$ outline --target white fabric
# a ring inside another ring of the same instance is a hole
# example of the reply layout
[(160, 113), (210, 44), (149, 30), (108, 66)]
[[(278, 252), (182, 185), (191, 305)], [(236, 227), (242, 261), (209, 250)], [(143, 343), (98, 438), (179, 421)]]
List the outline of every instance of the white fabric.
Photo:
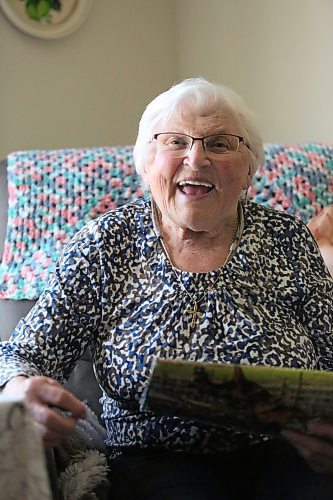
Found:
[(16, 500), (20, 499), (29, 500), (51, 500), (52, 496), (50, 490), (43, 445), (39, 434), (35, 425), (30, 417), (28, 416), (20, 402), (8, 399), (0, 395), (0, 498), (4, 500)]

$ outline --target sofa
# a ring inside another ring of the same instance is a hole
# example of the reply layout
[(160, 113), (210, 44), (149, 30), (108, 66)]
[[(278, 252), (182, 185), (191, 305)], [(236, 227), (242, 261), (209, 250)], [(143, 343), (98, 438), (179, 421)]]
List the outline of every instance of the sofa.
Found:
[[(64, 244), (85, 222), (103, 212), (121, 205), (144, 194), (134, 168), (132, 154), (132, 146), (125, 147), (79, 148), (56, 150), (15, 152), (0, 162), (0, 257), (3, 253), (3, 260), (0, 272), (0, 339), (6, 341), (17, 323), (32, 307), (48, 277), (48, 268), (53, 266)], [(305, 142), (297, 144), (265, 144), (266, 165), (258, 170), (248, 194), (251, 199), (276, 209), (289, 211), (306, 223), (324, 208), (333, 204), (333, 145), (314, 142)], [(88, 400), (93, 411), (100, 416), (99, 398), (101, 393), (93, 373), (90, 355), (88, 350), (79, 362), (67, 385), (79, 398)], [(27, 253), (33, 247), (28, 260), (18, 249), (24, 247)], [(40, 233), (48, 234), (41, 247)], [(36, 227), (42, 222), (44, 228), (38, 233)], [(15, 272), (20, 274), (20, 283), (14, 276)], [(47, 226), (48, 222), (53, 228), (51, 234)], [(38, 204), (40, 199), (44, 200), (42, 206)]]

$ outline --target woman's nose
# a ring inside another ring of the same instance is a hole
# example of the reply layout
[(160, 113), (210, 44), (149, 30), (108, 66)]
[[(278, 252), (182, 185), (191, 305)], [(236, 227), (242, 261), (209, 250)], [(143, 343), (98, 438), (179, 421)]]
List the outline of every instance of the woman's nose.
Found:
[(184, 159), (183, 163), (190, 166), (192, 168), (200, 168), (204, 166), (209, 166), (211, 162), (207, 156), (207, 154), (201, 141), (194, 141), (192, 147), (187, 153)]

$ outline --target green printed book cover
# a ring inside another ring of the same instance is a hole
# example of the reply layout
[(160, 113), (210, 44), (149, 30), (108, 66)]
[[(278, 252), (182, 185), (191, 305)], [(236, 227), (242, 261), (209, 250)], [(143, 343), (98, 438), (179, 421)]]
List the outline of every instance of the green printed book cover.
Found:
[(333, 373), (313, 370), (246, 365), (239, 365), (156, 359), (149, 385), (141, 399), (141, 409), (161, 414), (173, 415), (210, 424), (246, 431), (255, 431), (270, 435), (276, 434), (283, 428), (306, 429), (306, 422), (310, 419), (318, 419), (333, 420)]

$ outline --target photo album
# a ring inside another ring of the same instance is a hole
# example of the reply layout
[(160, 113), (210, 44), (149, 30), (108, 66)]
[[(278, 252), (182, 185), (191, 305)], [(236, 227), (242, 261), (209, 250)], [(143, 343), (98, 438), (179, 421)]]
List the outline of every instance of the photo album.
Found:
[(333, 420), (333, 372), (288, 368), (198, 362), (156, 359), (149, 385), (141, 399), (141, 409), (153, 411), (158, 414), (167, 414), (201, 422), (249, 432), (254, 431), (269, 435), (274, 435), (284, 428), (291, 428), (305, 431), (307, 421), (313, 419)]

